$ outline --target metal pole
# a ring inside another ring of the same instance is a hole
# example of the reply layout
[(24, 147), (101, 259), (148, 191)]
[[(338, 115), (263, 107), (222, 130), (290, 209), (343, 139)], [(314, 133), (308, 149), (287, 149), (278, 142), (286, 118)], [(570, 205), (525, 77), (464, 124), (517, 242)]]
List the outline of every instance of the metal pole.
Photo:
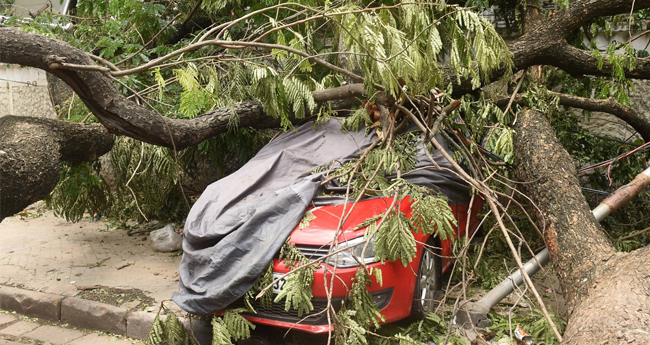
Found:
[[(467, 313), (462, 312), (457, 315), (463, 319), (466, 313), (476, 326), (481, 320), (486, 319), (488, 311), (506, 297), (513, 292), (515, 288), (523, 283), (523, 279), (521, 271), (517, 270), (489, 292), (477, 302), (472, 304), (467, 307)], [(650, 167), (635, 177), (633, 181), (617, 190), (599, 204), (592, 212), (598, 222), (602, 221), (607, 216), (621, 207), (650, 185)], [(544, 265), (550, 261), (549, 249), (545, 248), (525, 264), (523, 268), (530, 277)]]

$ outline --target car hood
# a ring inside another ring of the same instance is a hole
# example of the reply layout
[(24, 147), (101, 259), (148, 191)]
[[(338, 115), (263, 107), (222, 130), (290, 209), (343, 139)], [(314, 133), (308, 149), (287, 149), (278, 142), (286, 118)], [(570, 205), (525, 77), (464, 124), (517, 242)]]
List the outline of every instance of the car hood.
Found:
[[(315, 200), (315, 205), (307, 210), (315, 217), (308, 221), (309, 217), (305, 217), (292, 233), (290, 239), (291, 243), (303, 245), (315, 245), (319, 246), (328, 245), (332, 243), (337, 232), (338, 227), (341, 220), (350, 210), (354, 203), (352, 199), (347, 205), (343, 202), (334, 204), (319, 205), (318, 200)], [(364, 235), (365, 228), (355, 230), (356, 227), (367, 219), (375, 216), (384, 214), (393, 201), (392, 197), (379, 197), (368, 199), (358, 202), (346, 220), (338, 237), (339, 242), (353, 239)], [(408, 197), (398, 201), (399, 207), (410, 218), (411, 203)]]

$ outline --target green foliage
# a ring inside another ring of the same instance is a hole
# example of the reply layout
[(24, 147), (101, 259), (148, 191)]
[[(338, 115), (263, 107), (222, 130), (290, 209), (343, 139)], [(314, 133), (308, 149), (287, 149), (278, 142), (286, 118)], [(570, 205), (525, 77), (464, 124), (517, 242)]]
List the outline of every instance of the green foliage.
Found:
[[(636, 66), (636, 55), (633, 49), (629, 43), (625, 43), (621, 48), (616, 42), (612, 42), (607, 47), (606, 52), (606, 56), (601, 55), (600, 51), (595, 48), (592, 52), (592, 56), (598, 59), (598, 67), (601, 71), (607, 58), (607, 64), (611, 64), (611, 69), (612, 77), (621, 80), (625, 79), (625, 70), (632, 71)], [(618, 54), (615, 53), (618, 48), (622, 51)]]
[(495, 129), (489, 132), (486, 139), (486, 143), (485, 148), (495, 154), (499, 156), (506, 162), (510, 164), (514, 164), (514, 143), (513, 139), (514, 135), (514, 130), (507, 128), (500, 129)]
[(301, 229), (301, 230), (309, 226), (309, 223), (316, 218), (312, 212), (311, 211), (307, 211), (303, 217), (299, 224), (299, 229)]
[[(272, 285), (273, 281), (273, 261), (265, 269), (263, 274), (258, 277), (252, 289), (248, 291), (245, 297), (245, 303), (248, 309), (248, 311), (256, 313), (256, 312), (252, 305), (252, 302), (261, 291), (265, 288)], [(260, 298), (260, 302), (263, 308), (268, 309), (272, 308), (273, 299), (273, 295), (268, 289)]]
[(313, 294), (312, 289), (312, 285), (314, 277), (314, 273), (318, 267), (314, 264), (299, 268), (295, 266), (300, 265), (309, 264), (310, 260), (303, 255), (294, 245), (287, 242), (281, 249), (280, 259), (285, 261), (285, 267), (291, 267), (291, 273), (286, 278), (286, 282), (280, 294), (275, 297), (274, 304), (285, 298), (285, 310), (289, 311), (292, 307), (298, 311), (298, 315), (300, 316), (313, 310), (313, 305), (311, 301)]
[(380, 214), (373, 216), (365, 220), (361, 223), (356, 226), (353, 230), (355, 231), (368, 227), (372, 225), (376, 225), (376, 222), (383, 216)]
[(60, 181), (46, 200), (48, 207), (52, 208), (56, 216), (62, 216), (68, 221), (75, 222), (80, 220), (86, 211), (92, 214), (98, 212), (111, 208), (114, 202), (113, 198), (106, 184), (104, 183), (100, 174), (101, 165), (97, 162), (89, 163), (84, 162), (80, 163), (61, 163), (61, 177)]
[(164, 321), (163, 320), (159, 312), (154, 321), (148, 337), (148, 344), (153, 345), (195, 345), (197, 344), (189, 333), (173, 312), (168, 312)]
[(368, 341), (366, 338), (366, 329), (360, 325), (355, 321), (356, 311), (343, 308), (337, 313), (335, 332), (335, 338), (336, 344), (355, 345), (367, 345)]
[(414, 344), (425, 344), (429, 343), (459, 345), (469, 345), (469, 341), (460, 335), (457, 329), (453, 329), (448, 332), (449, 320), (433, 313), (428, 313), (423, 320), (413, 322), (406, 327), (398, 326), (395, 324), (386, 325), (379, 330), (381, 337), (371, 337), (369, 343), (373, 345), (391, 345)]
[[(350, 310), (355, 311), (354, 320), (360, 325), (365, 328), (368, 328), (373, 325), (378, 326), (380, 322), (385, 320), (380, 311), (373, 302), (372, 296), (368, 291), (366, 287), (372, 284), (372, 281), (368, 272), (364, 269), (357, 269), (350, 292), (349, 298)], [(376, 269), (374, 271), (382, 272), (380, 270)]]
[(115, 205), (121, 208), (113, 210), (109, 215), (125, 220), (134, 218), (142, 219), (141, 211), (148, 219), (155, 218), (162, 220), (181, 220), (187, 210), (187, 206), (181, 190), (179, 176), (184, 173), (182, 166), (176, 164), (173, 150), (140, 142), (122, 137), (116, 140), (113, 148), (110, 153), (112, 167), (116, 181)]
[[(183, 69), (175, 69), (174, 73), (178, 79), (179, 83), (183, 88), (180, 98), (179, 110), (185, 118), (193, 118), (202, 113), (211, 110), (218, 102), (214, 97), (220, 93), (220, 85), (218, 81), (218, 76), (213, 67), (207, 67), (200, 74), (197, 66), (190, 62), (187, 67)], [(208, 84), (203, 88), (201, 82), (205, 82)], [(161, 78), (156, 77), (158, 83)]]
[(616, 239), (612, 241), (615, 247), (618, 251), (625, 252), (630, 252), (637, 249), (642, 247), (645, 246), (645, 243), (640, 241), (636, 239)]
[[(504, 336), (510, 335), (511, 331), (515, 329), (517, 325), (527, 333), (533, 337), (533, 343), (551, 345), (560, 344), (544, 315), (542, 311), (537, 308), (526, 313), (514, 315), (510, 319), (506, 316), (495, 313), (488, 314), (494, 323), (488, 329), (497, 331), (495, 338), (499, 339)], [(560, 334), (564, 333), (565, 323), (559, 315), (549, 312), (549, 314)]]
[(247, 310), (241, 309), (237, 309), (235, 310), (227, 310), (224, 315), (221, 321), (233, 339), (237, 341), (239, 340), (248, 339), (250, 336), (250, 331), (255, 329), (255, 325), (250, 322), (240, 315), (239, 313)]
[(445, 240), (449, 239), (453, 241), (454, 235), (454, 230), (452, 226), (457, 226), (457, 222), (447, 201), (443, 196), (428, 196), (415, 201), (412, 205), (412, 215), (411, 220), (416, 231), (421, 231), (425, 234), (432, 234), (437, 235), (440, 239)]
[(230, 334), (228, 330), (224, 324), (222, 319), (216, 317), (212, 319), (213, 333), (212, 345), (233, 345)]
[[(486, 254), (482, 259), (477, 262), (477, 266), (475, 272), (477, 276), (477, 280), (483, 290), (490, 290), (499, 284), (509, 275), (503, 263), (503, 256), (501, 252), (495, 252), (493, 255)], [(476, 262), (476, 258), (474, 258), (469, 262)], [(490, 249), (494, 248), (492, 245)]]
[(344, 118), (342, 123), (344, 128), (353, 131), (358, 131), (361, 127), (365, 125), (369, 125), (373, 122), (366, 108), (361, 107), (355, 111), (351, 116)]
[[(511, 65), (510, 54), (505, 44), (490, 22), (473, 12), (456, 6), (443, 3), (431, 4), (415, 3), (401, 6), (395, 11), (381, 9), (371, 12), (363, 12), (343, 15), (341, 19), (341, 28), (337, 28), (349, 52), (352, 63), (361, 68), (366, 79), (364, 83), (369, 92), (374, 84), (383, 85), (396, 99), (401, 89), (396, 76), (406, 80), (410, 91), (417, 93), (424, 93), (436, 86), (440, 86), (442, 82), (439, 62), (446, 54), (449, 58), (450, 66), (459, 78), (468, 77), (476, 87), (495, 70), (502, 67), (507, 71)], [(353, 2), (331, 11), (338, 12), (360, 10)], [(420, 72), (429, 69), (428, 73)]]
[[(295, 77), (288, 77), (283, 79), (284, 90), (287, 96), (288, 102), (289, 104), (293, 104), (293, 112), (296, 118), (301, 119), (305, 118), (307, 111), (312, 112), (316, 109), (316, 104), (310, 90), (306, 84)], [(307, 109), (305, 106), (306, 103)]]
[(391, 262), (401, 260), (402, 265), (405, 267), (412, 261), (416, 254), (416, 245), (413, 233), (410, 225), (410, 221), (403, 212), (397, 211), (393, 211), (385, 218), (383, 223), (375, 236), (375, 241), (374, 250), (376, 254), (376, 260), (383, 261), (387, 260)]
[(212, 345), (233, 345), (232, 340), (238, 341), (250, 338), (250, 331), (255, 329), (255, 325), (240, 315), (239, 313), (247, 310), (243, 309), (236, 309), (234, 310), (226, 310), (223, 317), (214, 316), (212, 320), (213, 332), (213, 336)]

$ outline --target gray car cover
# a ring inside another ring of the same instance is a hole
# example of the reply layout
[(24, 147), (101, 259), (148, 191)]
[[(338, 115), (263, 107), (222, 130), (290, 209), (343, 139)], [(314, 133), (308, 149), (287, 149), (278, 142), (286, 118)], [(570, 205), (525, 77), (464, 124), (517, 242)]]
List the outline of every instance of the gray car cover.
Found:
[[(374, 131), (366, 137), (363, 132), (342, 131), (340, 118), (333, 118), (315, 129), (313, 122), (307, 123), (292, 131), (285, 132), (263, 148), (259, 153), (238, 171), (208, 186), (192, 208), (186, 220), (183, 239), (183, 256), (179, 269), (180, 273), (179, 292), (173, 293), (172, 300), (187, 312), (198, 315), (207, 315), (224, 308), (247, 292), (301, 220), (312, 199), (318, 194), (324, 174), (311, 175), (311, 171), (318, 166), (328, 166), (335, 162), (342, 164), (358, 157), (376, 138)], [(454, 173), (450, 163), (437, 151), (431, 154), (442, 170), (433, 167), (420, 146), (417, 168), (426, 168), (405, 174), (404, 178), (421, 185), (438, 190), (447, 196), (452, 204), (469, 202), (468, 186)], [(437, 140), (445, 146), (444, 140), (438, 135)]]

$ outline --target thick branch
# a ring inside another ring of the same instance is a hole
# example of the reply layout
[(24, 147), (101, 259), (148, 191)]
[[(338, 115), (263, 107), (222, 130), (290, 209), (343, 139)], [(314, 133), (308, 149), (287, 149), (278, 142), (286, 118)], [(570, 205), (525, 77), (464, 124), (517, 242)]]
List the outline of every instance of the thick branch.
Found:
[[(613, 66), (609, 61), (609, 55), (603, 54), (601, 57), (604, 61), (602, 68), (598, 68), (598, 58), (593, 57), (590, 52), (574, 47), (563, 41), (562, 43), (554, 46), (548, 51), (549, 56), (553, 58), (554, 65), (564, 70), (568, 73), (574, 76), (589, 75), (606, 76), (612, 76)], [(636, 67), (632, 70), (624, 69), (627, 78), (638, 79), (650, 79), (650, 58), (636, 58)]]
[[(645, 142), (650, 142), (650, 122), (645, 118), (632, 109), (624, 106), (617, 102), (614, 98), (602, 99), (594, 99), (581, 97), (560, 93), (548, 92), (558, 98), (561, 105), (592, 111), (603, 112), (614, 115), (628, 124), (641, 135)], [(510, 96), (505, 97), (500, 97), (496, 102), (498, 106), (504, 106), (510, 101)], [(518, 94), (514, 100), (515, 103), (522, 104), (524, 99)]]
[[(128, 100), (115, 88), (110, 79), (98, 71), (66, 69), (81, 65), (97, 67), (83, 51), (76, 49), (61, 41), (11, 28), (0, 28), (0, 62), (19, 64), (39, 68), (54, 74), (69, 84), (106, 128), (112, 133), (129, 136), (150, 143), (179, 149), (195, 145), (207, 138), (226, 131), (230, 116), (234, 112), (239, 116), (241, 125), (259, 128), (275, 127), (280, 122), (265, 115), (259, 102), (250, 101), (188, 120), (181, 120), (166, 118), (150, 110), (143, 108)], [(572, 2), (569, 10), (561, 10), (553, 17), (510, 45), (517, 70), (540, 64), (552, 64), (571, 71), (594, 74), (608, 74), (607, 65), (602, 71), (594, 70), (594, 60), (575, 48), (569, 50), (564, 39), (572, 30), (591, 18), (602, 15), (625, 13), (631, 6), (627, 0), (583, 0)], [(203, 42), (183, 49), (195, 49), (204, 44), (214, 44), (226, 47), (256, 47), (270, 49), (280, 46), (255, 42), (235, 42), (216, 41), (207, 43)], [(644, 63), (640, 62), (638, 69), (630, 73), (631, 77), (650, 78)], [(468, 83), (463, 83), (455, 88), (455, 95), (472, 91)], [(346, 72), (315, 57), (306, 55), (311, 59), (341, 73)], [(635, 10), (650, 7), (650, 0), (637, 0)], [(585, 61), (575, 63), (585, 66), (580, 68), (568, 63), (570, 57)], [(501, 77), (502, 73), (494, 73), (493, 80)], [(52, 60), (52, 57), (61, 57), (63, 61)], [(338, 91), (341, 97), (351, 94)], [(561, 58), (555, 59), (552, 54), (560, 54)], [(293, 52), (305, 56), (303, 52)], [(101, 69), (107, 73), (116, 73)]]
[(34, 202), (45, 198), (57, 184), (60, 178), (59, 164), (60, 160), (73, 161), (91, 161), (106, 153), (113, 147), (113, 136), (109, 135), (101, 125), (79, 124), (50, 119), (13, 116), (0, 117), (0, 127), (3, 131), (0, 135), (0, 220), (8, 216), (15, 214)]
[[(53, 57), (62, 57), (67, 64), (84, 65), (94, 65), (86, 53), (63, 42), (39, 35), (11, 28), (2, 27), (0, 31), (0, 62), (13, 63), (39, 68), (59, 77), (70, 86), (99, 120), (111, 133), (127, 136), (153, 144), (180, 149), (193, 146), (208, 138), (227, 131), (231, 116), (234, 112), (240, 117), (240, 126), (248, 126), (256, 128), (273, 128), (279, 126), (279, 120), (266, 115), (261, 104), (256, 101), (246, 101), (226, 109), (222, 109), (191, 119), (171, 119), (144, 108), (125, 98), (114, 86), (110, 78), (97, 71), (55, 69)], [(354, 87), (344, 86), (339, 88), (315, 92), (315, 97), (321, 101), (358, 95), (363, 91)]]
[[(564, 65), (562, 59), (565, 59), (563, 52), (569, 46), (566, 40), (571, 33), (589, 21), (599, 17), (629, 13), (632, 6), (632, 1), (626, 0), (582, 0), (571, 2), (569, 8), (565, 10), (561, 9), (554, 13), (553, 16), (513, 42), (509, 47), (514, 56), (513, 60), (518, 70), (535, 65), (555, 65), (571, 73), (573, 68), (579, 67), (572, 65)], [(650, 0), (637, 0), (634, 4), (634, 11), (650, 8)], [(597, 69), (593, 68), (582, 74), (596, 74)], [(553, 58), (559, 53), (562, 58)]]
[[(591, 53), (571, 46), (566, 40), (572, 32), (591, 20), (600, 17), (629, 13), (633, 2), (629, 0), (580, 0), (571, 2), (569, 8), (565, 10), (561, 9), (557, 11), (548, 19), (508, 45), (508, 49), (512, 52), (515, 70), (522, 70), (535, 65), (551, 65), (561, 68), (574, 76), (587, 75), (611, 76), (611, 64), (606, 63), (601, 70), (597, 68), (597, 59), (591, 57)], [(637, 58), (637, 68), (632, 71), (626, 71), (626, 76), (630, 78), (643, 79), (650, 79), (650, 59)], [(448, 73), (447, 80), (454, 83), (454, 98), (473, 91), (470, 81), (463, 80), (460, 84), (456, 84), (456, 78)], [(634, 5), (634, 11), (650, 8), (650, 0), (635, 0)], [(497, 71), (491, 76), (491, 81), (497, 80), (504, 75), (506, 71)], [(608, 62), (608, 56), (604, 54), (604, 60)]]

